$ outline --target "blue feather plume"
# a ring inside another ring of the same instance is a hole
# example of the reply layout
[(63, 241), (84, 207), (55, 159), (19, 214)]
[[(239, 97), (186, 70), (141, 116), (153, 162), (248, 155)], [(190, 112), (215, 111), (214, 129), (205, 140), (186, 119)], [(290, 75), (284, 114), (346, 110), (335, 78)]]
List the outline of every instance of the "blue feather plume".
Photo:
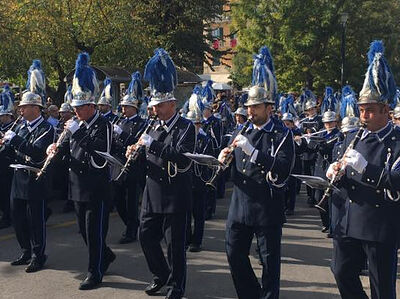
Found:
[(332, 87), (327, 86), (325, 89), (325, 93), (324, 98), (321, 105), (321, 114), (326, 113), (324, 112), (328, 111), (336, 112), (337, 107), (337, 103)]
[(42, 102), (45, 102), (45, 94), (46, 84), (45, 75), (41, 67), (41, 61), (37, 59), (35, 59), (30, 67), (27, 72), (28, 76), (28, 78), (26, 84), (26, 89), (41, 96), (42, 100)]
[(342, 90), (342, 94), (340, 112), (340, 116), (342, 119), (347, 116), (352, 116), (359, 117), (359, 109), (358, 107), (356, 95), (352, 89), (349, 85), (345, 85)]
[(204, 102), (207, 102), (212, 103), (215, 98), (215, 93), (212, 87), (213, 83), (215, 83), (211, 80), (208, 80), (205, 87), (203, 89), (201, 95), (203, 99)]
[(1, 103), (0, 105), (3, 106), (3, 109), (12, 109), (15, 99), (14, 95), (11, 90), (11, 89), (8, 84), (5, 84), (3, 90), (3, 91), (0, 95), (1, 96), (0, 101), (1, 99)]
[(103, 82), (103, 84), (104, 88), (100, 97), (105, 97), (107, 99), (111, 99), (113, 94), (112, 85), (112, 80), (110, 78), (106, 77), (106, 78)]
[(141, 75), (139, 71), (135, 71), (137, 72), (132, 73), (131, 77), (131, 81), (128, 87), (128, 94), (138, 99), (141, 99), (143, 95), (143, 92), (141, 79)]
[(274, 72), (274, 67), (272, 58), (269, 49), (264, 46), (260, 49), (259, 54), (253, 56), (254, 61), (253, 65), (252, 82), (252, 86), (256, 85), (264, 87), (264, 89), (270, 93), (273, 101), (275, 101), (277, 96), (277, 84)]
[(396, 95), (396, 86), (394, 78), (390, 68), (384, 56), (384, 49), (383, 42), (379, 40), (379, 41), (376, 40), (371, 43), (370, 48), (368, 54), (368, 59), (369, 65), (364, 83), (363, 88), (359, 95), (367, 94), (372, 92), (376, 93), (380, 95), (380, 101), (382, 102), (392, 104)]
[(97, 93), (98, 85), (95, 72), (89, 65), (90, 58), (89, 53), (83, 52), (78, 55), (78, 57), (76, 61), (74, 79), (72, 88), (72, 92), (74, 95), (80, 92), (90, 92), (94, 97)]
[(144, 79), (149, 82), (150, 87), (153, 94), (158, 93), (172, 93), (178, 83), (177, 78), (177, 74), (175, 66), (172, 60), (166, 51), (161, 48), (159, 48), (154, 51), (155, 55), (146, 63), (144, 74)]

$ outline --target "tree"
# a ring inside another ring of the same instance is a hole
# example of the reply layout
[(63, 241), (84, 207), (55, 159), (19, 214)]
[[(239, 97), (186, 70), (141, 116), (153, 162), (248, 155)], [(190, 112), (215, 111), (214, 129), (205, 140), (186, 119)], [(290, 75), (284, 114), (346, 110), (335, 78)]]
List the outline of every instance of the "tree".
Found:
[(169, 51), (176, 64), (193, 71), (200, 71), (207, 52), (213, 51), (208, 40), (208, 35), (204, 33), (210, 21), (222, 12), (222, 6), (226, 0), (188, 0), (184, 1), (150, 0), (137, 1), (121, 0), (90, 0), (86, 1), (74, 0), (10, 0), (0, 6), (0, 35), (2, 42), (0, 49), (1, 60), (0, 65), (0, 78), (8, 78), (21, 85), (25, 83), (27, 70), (32, 60), (38, 58), (42, 60), (50, 87), (50, 90), (60, 102), (65, 91), (64, 77), (73, 67), (78, 52), (85, 51), (91, 55), (92, 64), (124, 67), (130, 71), (142, 69), (156, 47), (164, 47)]
[(336, 88), (340, 87), (340, 78), (341, 58), (340, 54), (341, 36), (340, 14), (345, 11), (350, 15), (347, 25), (347, 42), (345, 78), (357, 91), (361, 86), (367, 65), (366, 56), (370, 42), (375, 39), (380, 39), (384, 40), (387, 50), (386, 56), (391, 64), (395, 74), (399, 72), (397, 65), (400, 31), (398, 24), (400, 13), (400, 3), (394, 0), (368, 1), (357, 0), (353, 1), (340, 0), (336, 1), (312, 0), (299, 1), (291, 0), (260, 1), (250, 0), (240, 0), (232, 3), (232, 21), (234, 29), (238, 30), (238, 52), (234, 59), (234, 67), (232, 76), (237, 85), (244, 86), (249, 85), (251, 81), (252, 54), (257, 52), (262, 45), (267, 45), (270, 49), (275, 62), (276, 72), (279, 88), (283, 91), (299, 90), (305, 86), (316, 90), (322, 93), (326, 84)]

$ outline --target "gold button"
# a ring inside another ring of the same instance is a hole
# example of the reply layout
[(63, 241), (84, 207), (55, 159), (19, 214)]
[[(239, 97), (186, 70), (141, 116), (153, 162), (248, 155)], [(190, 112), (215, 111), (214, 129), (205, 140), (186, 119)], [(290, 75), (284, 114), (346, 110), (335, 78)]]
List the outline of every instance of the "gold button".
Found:
[(265, 171), (262, 170), (261, 173), (264, 174), (265, 174)]
[(162, 178), (159, 179), (161, 183), (162, 179)]
[(366, 179), (368, 183), (369, 181), (370, 183), (370, 179), (369, 178)]
[(373, 180), (370, 181), (373, 183), (375, 183), (375, 181)]
[(245, 179), (243, 182), (243, 184), (246, 184), (247, 183)]
[(357, 188), (353, 185), (352, 187), (351, 185), (351, 189), (354, 190)]
[(378, 204), (374, 206), (377, 208), (379, 208), (381, 206)]
[(163, 172), (165, 169), (163, 166), (162, 168)]
[[(353, 176), (356, 174), (352, 171), (351, 174)], [(368, 179), (367, 180), (368, 182)]]
[(376, 190), (376, 193), (379, 194), (382, 192), (380, 190)]
[(245, 162), (246, 160), (247, 159), (243, 159), (242, 162)]
[(243, 169), (243, 173), (247, 172), (245, 171), (247, 170)]
[(351, 200), (348, 201), (351, 203), (353, 203), (353, 201)]

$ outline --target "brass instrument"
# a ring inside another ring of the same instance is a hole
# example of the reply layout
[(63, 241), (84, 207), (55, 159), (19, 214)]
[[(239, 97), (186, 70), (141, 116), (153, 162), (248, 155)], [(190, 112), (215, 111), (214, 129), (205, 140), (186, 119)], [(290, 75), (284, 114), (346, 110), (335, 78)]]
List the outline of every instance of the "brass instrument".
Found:
[[(327, 213), (328, 204), (328, 200), (333, 190), (334, 186), (336, 186), (345, 173), (345, 168), (342, 167), (329, 181), (329, 185), (326, 189), (321, 199), (314, 207), (325, 213)], [(366, 124), (362, 124), (354, 138), (349, 145), (343, 155), (339, 160), (338, 158), (338, 162), (342, 164), (345, 156), (346, 156), (349, 151), (355, 147), (361, 138), (363, 132), (366, 127)]]
[[(137, 147), (137, 143), (134, 145), (138, 148), (130, 154), (126, 162), (122, 168), (120, 173), (117, 178), (118, 179), (122, 174), (127, 172), (131, 164), (132, 163), (136, 161), (139, 156), (140, 150), (141, 147)], [(148, 125), (143, 133), (148, 134), (154, 125), (157, 119), (157, 116), (153, 116), (155, 117), (150, 118), (150, 121)]]
[[(226, 168), (228, 168), (233, 159), (234, 155), (234, 150), (235, 148), (232, 143), (228, 146), (229, 152), (225, 157), (224, 160), (215, 172), (213, 177), (205, 184), (209, 186), (210, 186), (215, 189), (216, 189), (216, 180), (219, 178)], [(251, 117), (249, 117), (249, 118), (244, 124), (237, 135), (237, 136), (244, 133), (247, 130), (251, 123)]]
[[(38, 173), (37, 174), (36, 180), (40, 180), (38, 179), (46, 172), (49, 165), (52, 160), (57, 153), (60, 146), (68, 132), (68, 129), (64, 128), (64, 129), (60, 135), (56, 142), (56, 146), (55, 151), (53, 154), (49, 154), (46, 158), (46, 159), (42, 167)], [(78, 118), (74, 117), (73, 120), (75, 120)]]

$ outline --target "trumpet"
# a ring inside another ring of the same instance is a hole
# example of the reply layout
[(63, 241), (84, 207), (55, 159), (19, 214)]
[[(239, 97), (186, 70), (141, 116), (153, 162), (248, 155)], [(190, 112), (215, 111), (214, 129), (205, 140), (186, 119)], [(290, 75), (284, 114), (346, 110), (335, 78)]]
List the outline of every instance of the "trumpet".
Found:
[[(326, 189), (321, 199), (314, 207), (325, 213), (327, 213), (328, 205), (328, 200), (332, 193), (333, 189), (339, 182), (345, 173), (345, 167), (343, 167), (334, 175), (333, 175), (329, 181), (329, 185)], [(349, 145), (343, 155), (338, 161), (338, 162), (342, 164), (344, 160), (344, 158), (350, 150), (354, 148), (357, 144), (361, 138), (363, 132), (366, 127), (366, 126), (365, 122), (359, 129), (357, 133), (354, 138)]]
[[(68, 132), (68, 129), (64, 128), (64, 129), (60, 135), (56, 142), (56, 147), (54, 153), (48, 155), (42, 167), (38, 173), (37, 174), (36, 180), (40, 180), (38, 179), (46, 172), (49, 165), (52, 160), (57, 153), (60, 146), (64, 140)], [(77, 119), (75, 116), (73, 119)]]
[[(233, 159), (234, 155), (234, 151), (235, 147), (233, 145), (233, 141), (228, 147), (229, 151), (227, 155), (225, 156), (224, 160), (215, 172), (213, 176), (206, 184), (206, 185), (211, 187), (216, 190), (216, 180), (219, 178), (226, 168), (228, 168)], [(249, 127), (251, 123), (251, 119), (249, 116), (249, 119), (245, 122), (243, 126), (240, 130), (237, 135), (243, 134)]]
[[(130, 154), (126, 162), (122, 168), (121, 171), (120, 175), (116, 178), (118, 179), (122, 174), (127, 172), (131, 164), (132, 163), (136, 161), (139, 156), (140, 150), (141, 147), (138, 147), (136, 142), (135, 147), (137, 148)], [(150, 121), (148, 125), (143, 133), (148, 134), (154, 125), (157, 119), (157, 116), (153, 116), (155, 117), (150, 118)]]

